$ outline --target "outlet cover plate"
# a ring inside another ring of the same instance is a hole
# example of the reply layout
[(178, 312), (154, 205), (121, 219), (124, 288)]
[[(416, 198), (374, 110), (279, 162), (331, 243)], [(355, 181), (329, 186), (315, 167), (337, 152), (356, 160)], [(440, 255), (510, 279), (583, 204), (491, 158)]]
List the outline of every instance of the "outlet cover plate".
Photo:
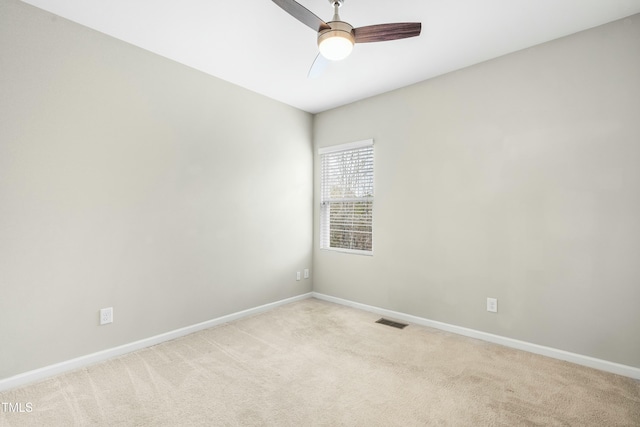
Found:
[(110, 307), (106, 308), (100, 309), (100, 325), (103, 325), (108, 324), (113, 322), (113, 307)]
[(487, 311), (497, 313), (497, 299), (495, 298), (487, 298)]

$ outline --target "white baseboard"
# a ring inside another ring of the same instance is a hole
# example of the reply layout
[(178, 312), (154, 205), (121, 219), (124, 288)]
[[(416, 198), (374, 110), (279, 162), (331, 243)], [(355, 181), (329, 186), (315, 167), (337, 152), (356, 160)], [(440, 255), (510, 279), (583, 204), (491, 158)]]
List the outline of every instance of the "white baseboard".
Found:
[(314, 295), (311, 292), (285, 299), (227, 315), (144, 339), (62, 362), (30, 371), (0, 380), (0, 392), (13, 388), (18, 387), (42, 380), (55, 375), (83, 367), (144, 348), (181, 337), (201, 330), (267, 311), (279, 306), (312, 297)]
[(505, 337), (467, 328), (427, 319), (416, 316), (359, 303), (319, 293), (312, 292), (313, 297), (319, 299), (371, 312), (399, 320), (434, 328), (477, 339), (557, 359), (636, 379), (640, 379), (640, 368), (629, 366), (553, 348)]
[(42, 380), (55, 375), (97, 363), (102, 361), (190, 334), (208, 328), (267, 311), (279, 306), (312, 297), (327, 301), (375, 313), (395, 319), (438, 329), (550, 357), (617, 374), (636, 379), (640, 379), (640, 368), (620, 364), (544, 346), (513, 339), (415, 316), (351, 301), (315, 292), (303, 294), (227, 315), (151, 337), (69, 360), (20, 374), (0, 380), (0, 392)]

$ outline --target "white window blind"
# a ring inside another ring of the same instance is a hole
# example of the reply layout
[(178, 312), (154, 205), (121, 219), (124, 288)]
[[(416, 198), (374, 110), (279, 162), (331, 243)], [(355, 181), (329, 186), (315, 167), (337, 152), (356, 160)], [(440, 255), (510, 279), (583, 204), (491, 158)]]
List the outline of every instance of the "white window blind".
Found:
[(373, 212), (373, 185), (374, 181), (373, 168), (374, 164), (373, 149), (373, 139), (323, 148), (319, 150), (321, 165), (321, 248), (372, 254), (373, 246), (372, 232)]

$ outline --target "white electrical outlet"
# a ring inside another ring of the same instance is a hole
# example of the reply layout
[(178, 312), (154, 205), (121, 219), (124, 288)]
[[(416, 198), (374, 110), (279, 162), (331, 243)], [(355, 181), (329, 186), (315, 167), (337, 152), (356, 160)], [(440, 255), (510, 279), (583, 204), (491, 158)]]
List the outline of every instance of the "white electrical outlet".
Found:
[(106, 308), (100, 309), (100, 325), (103, 325), (108, 324), (113, 322), (113, 307), (108, 307), (110, 308)]
[(310, 277), (309, 273), (309, 269), (304, 269), (304, 278), (307, 279)]
[(487, 298), (487, 311), (492, 312), (496, 312), (498, 311), (497, 300), (496, 298)]
[(301, 280), (301, 272), (298, 271), (296, 274), (296, 279), (297, 281)]

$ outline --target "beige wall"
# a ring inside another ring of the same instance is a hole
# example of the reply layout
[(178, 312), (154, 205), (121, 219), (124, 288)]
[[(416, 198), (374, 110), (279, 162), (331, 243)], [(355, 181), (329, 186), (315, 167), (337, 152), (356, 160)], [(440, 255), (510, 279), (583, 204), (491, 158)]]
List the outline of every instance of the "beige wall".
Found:
[[(0, 0), (0, 379), (9, 376), (310, 291), (311, 280), (295, 281), (295, 272), (312, 265), (312, 116), (52, 15), (15, 0)], [(115, 323), (98, 327), (98, 309), (113, 306)]]
[[(315, 249), (314, 254), (314, 290), (329, 295), (637, 367), (640, 365), (640, 14), (629, 18), (315, 116), (314, 144), (319, 147), (369, 138), (375, 139), (375, 166), (374, 257), (358, 256)], [(499, 313), (486, 312), (486, 297), (498, 297)], [(319, 182), (315, 182), (315, 232), (317, 237)]]

